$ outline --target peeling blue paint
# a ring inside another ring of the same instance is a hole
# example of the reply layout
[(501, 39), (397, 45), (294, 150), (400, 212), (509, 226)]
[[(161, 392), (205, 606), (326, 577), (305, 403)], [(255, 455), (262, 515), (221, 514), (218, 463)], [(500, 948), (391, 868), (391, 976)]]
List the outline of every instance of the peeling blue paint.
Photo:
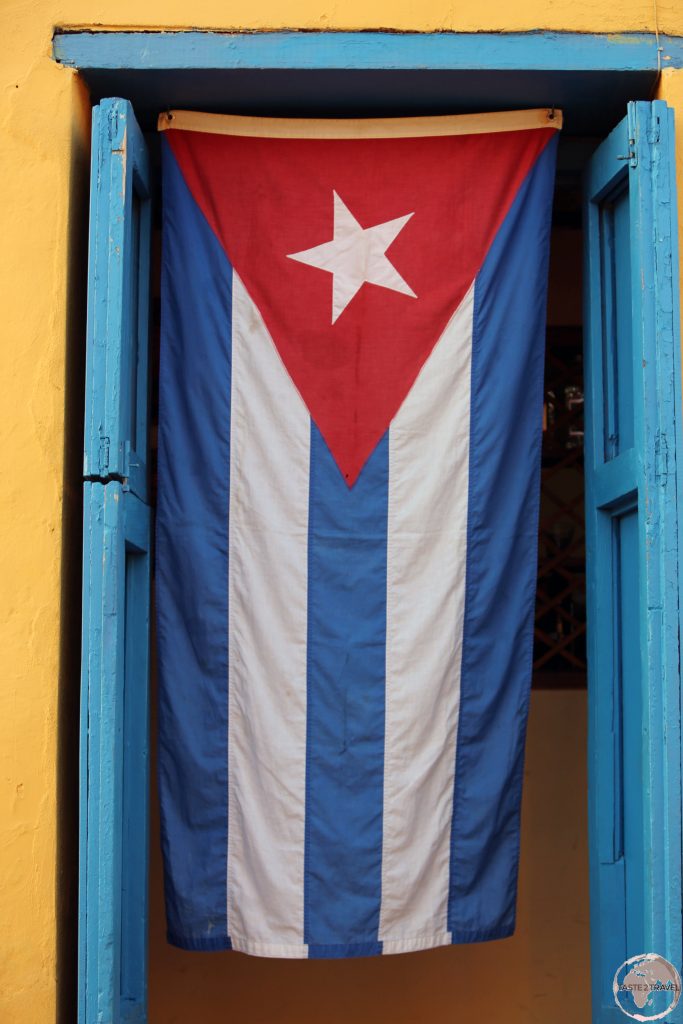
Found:
[[(657, 71), (657, 39), (650, 33), (595, 34), (544, 32), (516, 33), (455, 33), (343, 32), (298, 32), (294, 31), (229, 33), (188, 31), (168, 32), (56, 32), (53, 42), (53, 57), (62, 64), (82, 70), (249, 69), (457, 70), (612, 71)], [(660, 35), (664, 67), (683, 67), (683, 37)]]

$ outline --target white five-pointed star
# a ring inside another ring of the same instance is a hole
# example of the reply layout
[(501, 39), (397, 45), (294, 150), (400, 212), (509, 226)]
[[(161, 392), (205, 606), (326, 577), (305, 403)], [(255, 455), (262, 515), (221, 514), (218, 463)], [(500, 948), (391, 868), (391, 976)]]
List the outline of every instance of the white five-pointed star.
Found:
[(386, 256), (386, 251), (410, 218), (413, 213), (364, 229), (361, 226), (335, 191), (334, 195), (334, 218), (333, 239), (309, 249), (288, 255), (292, 259), (313, 267), (323, 269), (333, 274), (332, 323), (335, 322), (366, 281), (413, 297), (417, 296)]

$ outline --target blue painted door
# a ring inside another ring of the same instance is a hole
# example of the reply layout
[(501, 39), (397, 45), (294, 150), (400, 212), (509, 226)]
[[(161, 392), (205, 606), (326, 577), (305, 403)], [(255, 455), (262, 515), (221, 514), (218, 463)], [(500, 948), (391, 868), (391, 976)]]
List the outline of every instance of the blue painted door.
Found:
[[(584, 206), (586, 435), (585, 443), (589, 674), (589, 800), (593, 1024), (627, 1019), (615, 1004), (612, 988), (615, 971), (628, 958), (644, 952), (660, 953), (681, 969), (681, 790), (678, 531), (680, 482), (677, 471), (681, 391), (673, 134), (673, 114), (663, 102), (628, 104), (628, 114), (595, 153), (586, 172)], [(666, 1020), (683, 1022), (683, 1004)]]
[(78, 1024), (129, 1024), (146, 1021), (148, 815), (148, 708), (150, 528), (147, 469), (147, 375), (150, 230), (150, 173), (145, 143), (126, 100), (105, 100), (93, 111), (85, 410), (83, 600), (80, 755), (79, 982)]

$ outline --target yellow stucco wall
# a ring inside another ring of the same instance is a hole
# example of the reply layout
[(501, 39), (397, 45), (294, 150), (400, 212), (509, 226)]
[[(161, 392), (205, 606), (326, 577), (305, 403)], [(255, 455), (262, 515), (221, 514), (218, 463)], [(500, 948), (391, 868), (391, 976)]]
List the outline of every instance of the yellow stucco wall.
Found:
[[(83, 346), (84, 197), (87, 184), (89, 101), (78, 75), (51, 62), (51, 39), (54, 26), (354, 29), (380, 27), (415, 30), (523, 30), (540, 28), (598, 32), (654, 29), (652, 0), (491, 0), (298, 0), (194, 0), (1, 0), (0, 37), (4, 42), (0, 79), (0, 305), (2, 312), (0, 435), (0, 582), (0, 649), (2, 656), (0, 695), (0, 1018), (4, 1024), (51, 1024), (58, 1016), (57, 975), (61, 971), (61, 991), (67, 993), (71, 976), (70, 936), (58, 936), (57, 913), (63, 900), (73, 900), (66, 869), (60, 882), (57, 849), (73, 853), (69, 840), (75, 823), (73, 800), (57, 801), (60, 791), (71, 794), (73, 779), (57, 772), (60, 749), (75, 744), (77, 659), (74, 609), (61, 596), (73, 594), (78, 575), (77, 500), (79, 391)], [(683, 8), (678, 0), (658, 0), (659, 31), (683, 35)], [(683, 71), (665, 73), (661, 93), (683, 114)], [(683, 124), (679, 124), (679, 194), (683, 194)]]

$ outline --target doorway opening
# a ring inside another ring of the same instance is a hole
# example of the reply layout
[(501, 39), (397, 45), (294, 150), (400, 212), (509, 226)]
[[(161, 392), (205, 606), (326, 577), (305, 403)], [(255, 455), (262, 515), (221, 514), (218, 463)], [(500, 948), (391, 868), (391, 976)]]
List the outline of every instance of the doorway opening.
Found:
[[(324, 1019), (326, 1024), (388, 1020), (395, 1024), (446, 1024), (463, 1016), (484, 1016), (494, 1021), (509, 1017), (522, 1023), (552, 1019), (557, 1024), (572, 1024), (590, 1017), (590, 969), (586, 752), (587, 695), (583, 470), (582, 236), (580, 171), (574, 153), (590, 154), (595, 141), (584, 139), (559, 161), (552, 227), (546, 351), (538, 581), (535, 620), (534, 666), (524, 786), (517, 932), (512, 939), (397, 956), (341, 961), (276, 961), (227, 952), (197, 955), (167, 944), (157, 798), (153, 790), (152, 809), (149, 938), (149, 1020), (163, 1024), (200, 1018), (207, 1024), (223, 1023), (226, 1013), (249, 1020), (290, 1024)], [(156, 493), (156, 445), (161, 239), (159, 194), (153, 240), (151, 397), (152, 501)], [(146, 138), (156, 161), (159, 140), (151, 132)], [(152, 660), (152, 708), (157, 688)]]

